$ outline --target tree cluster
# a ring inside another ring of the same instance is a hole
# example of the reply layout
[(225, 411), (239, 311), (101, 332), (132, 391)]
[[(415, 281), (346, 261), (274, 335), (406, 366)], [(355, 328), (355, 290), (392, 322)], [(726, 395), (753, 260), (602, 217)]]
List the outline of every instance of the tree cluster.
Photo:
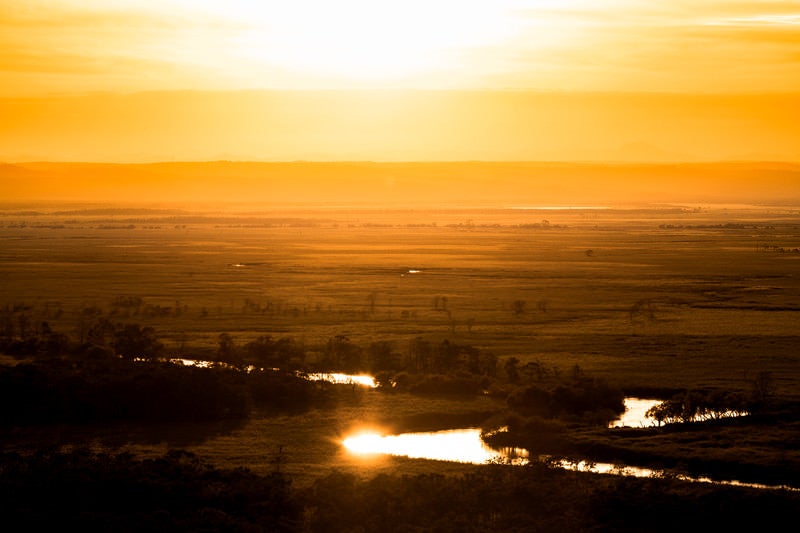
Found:
[(757, 405), (742, 392), (715, 391), (688, 391), (677, 394), (649, 409), (645, 415), (654, 419), (658, 424), (683, 423), (712, 420), (747, 414)]
[(575, 373), (567, 379), (552, 380), (548, 383), (536, 383), (518, 387), (508, 396), (507, 403), (512, 410), (527, 416), (538, 416), (547, 418), (562, 417), (584, 417), (591, 413), (599, 415), (610, 420), (624, 412), (624, 392), (619, 388), (611, 386), (602, 380), (588, 377), (580, 373)]
[(85, 423), (123, 420), (145, 422), (185, 420), (225, 420), (245, 417), (253, 407), (295, 410), (328, 403), (330, 396), (324, 384), (310, 382), (295, 375), (271, 370), (245, 372), (223, 367), (201, 368), (161, 362), (134, 362), (121, 359), (113, 359), (102, 362), (53, 360), (44, 363), (20, 364), (10, 367), (0, 366), (0, 403), (16, 407), (0, 411), (0, 426), (58, 423)]
[(18, 327), (14, 329), (12, 320), (6, 315), (4, 333), (0, 338), (0, 352), (19, 357), (50, 357), (55, 358), (69, 355), (73, 356), (108, 357), (116, 355), (132, 359), (137, 358), (149, 359), (159, 357), (163, 352), (165, 346), (158, 340), (155, 328), (129, 323), (116, 323), (106, 318), (95, 316), (96, 312), (92, 308), (87, 308), (89, 321), (81, 320), (77, 338), (54, 330), (46, 320), (33, 326), (25, 314), (17, 316)]

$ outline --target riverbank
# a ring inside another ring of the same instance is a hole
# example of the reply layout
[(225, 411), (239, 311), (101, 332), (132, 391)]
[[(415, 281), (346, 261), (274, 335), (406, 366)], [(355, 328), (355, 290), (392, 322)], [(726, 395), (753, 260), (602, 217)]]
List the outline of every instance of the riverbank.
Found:
[(425, 395), (382, 391), (339, 384), (328, 388), (325, 404), (291, 412), (261, 408), (240, 419), (63, 424), (43, 424), (12, 428), (3, 436), (3, 451), (27, 454), (44, 449), (63, 451), (87, 449), (97, 453), (131, 453), (139, 457), (154, 458), (178, 449), (186, 450), (220, 468), (246, 468), (262, 476), (278, 470), (291, 476), (297, 486), (309, 486), (321, 477), (339, 471), (365, 479), (377, 475), (392, 475), (401, 473), (454, 475), (474, 471), (473, 467), (457, 463), (380, 455), (361, 457), (348, 452), (341, 443), (349, 436), (366, 431), (387, 435), (474, 427), (492, 430), (510, 421), (510, 431), (490, 434), (485, 440), (495, 447), (526, 448), (534, 459), (540, 455), (644, 467), (673, 473), (775, 485), (800, 486), (800, 458), (792, 452), (800, 424), (795, 407), (788, 405), (769, 414), (706, 422), (646, 428), (611, 428), (568, 420), (533, 418), (525, 419), (511, 413), (505, 403), (489, 396)]
[(157, 527), (159, 531), (315, 531), (336, 532), (439, 531), (443, 532), (536, 531), (569, 531), (670, 532), (678, 530), (779, 530), (796, 518), (800, 493), (686, 483), (672, 478), (630, 478), (571, 472), (535, 464), (525, 467), (489, 465), (455, 475), (425, 474), (382, 474), (364, 479), (338, 470), (321, 476), (304, 489), (294, 486), (292, 477), (280, 472), (260, 475), (245, 469), (219, 469), (190, 454), (181, 451), (145, 460), (127, 454), (108, 455), (79, 450), (69, 453), (45, 452), (27, 457), (5, 455), (0, 475), (0, 486), (6, 531), (41, 530), (66, 526), (78, 530), (142, 531)]

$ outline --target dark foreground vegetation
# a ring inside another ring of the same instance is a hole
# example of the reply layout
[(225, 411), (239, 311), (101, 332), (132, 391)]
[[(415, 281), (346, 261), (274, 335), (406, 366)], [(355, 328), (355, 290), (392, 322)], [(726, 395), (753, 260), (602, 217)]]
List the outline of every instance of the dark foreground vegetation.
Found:
[[(156, 332), (135, 324), (107, 324), (107, 341), (97, 334), (89, 344), (43, 327), (26, 341), (14, 336), (5, 345), (19, 362), (0, 367), (0, 402), (17, 407), (0, 411), (0, 428), (63, 425), (133, 424), (138, 427), (175, 422), (246, 421), (255, 411), (264, 416), (335, 408), (342, 400), (353, 401), (354, 387), (304, 379), (303, 371), (376, 371), (377, 394), (391, 395), (406, 403), (408, 396), (419, 398), (449, 396), (458, 398), (487, 397), (494, 401), (493, 411), (470, 417), (488, 431), (486, 439), (492, 446), (525, 448), (532, 454), (636, 465), (722, 479), (796, 486), (800, 477), (800, 464), (792, 450), (797, 448), (800, 405), (776, 396), (771, 374), (759, 373), (747, 390), (686, 390), (639, 387), (629, 390), (586, 374), (577, 364), (566, 371), (534, 362), (522, 366), (514, 356), (501, 361), (487, 351), (445, 340), (435, 343), (415, 336), (403, 350), (388, 342), (374, 342), (366, 348), (337, 335), (316, 350), (320, 356), (312, 363), (306, 363), (307, 348), (289, 336), (277, 339), (265, 335), (239, 348), (227, 334), (220, 335), (216, 361), (206, 368), (164, 360)], [(632, 394), (664, 398), (664, 402), (651, 412), (660, 427), (608, 430), (606, 425), (624, 411), (624, 397)], [(406, 430), (437, 429), (448, 413), (420, 412)], [(61, 351), (50, 353), (47, 337), (62, 337)], [(752, 436), (764, 433), (766, 441), (751, 442)], [(22, 344), (30, 349), (26, 354), (13, 350)], [(384, 423), (391, 419), (393, 413), (384, 413)], [(271, 366), (286, 365), (287, 371)], [(492, 431), (505, 426), (505, 432)]]
[(201, 368), (165, 362), (112, 359), (104, 361), (80, 361), (64, 359), (51, 359), (41, 362), (20, 364), (13, 366), (0, 366), (0, 402), (4, 405), (14, 405), (15, 409), (3, 409), (0, 413), (0, 424), (6, 426), (62, 423), (81, 424), (116, 421), (147, 423), (173, 421), (206, 421), (244, 418), (255, 408), (290, 411), (300, 411), (312, 405), (323, 405), (331, 400), (330, 387), (326, 382), (311, 382), (295, 375), (270, 369), (250, 372), (225, 367)]
[(682, 530), (735, 531), (776, 531), (796, 520), (800, 493), (690, 484), (670, 479), (638, 479), (582, 474), (555, 470), (539, 463), (526, 467), (488, 466), (455, 476), (431, 475), (382, 475), (366, 480), (339, 471), (318, 479), (310, 488), (294, 488), (289, 478), (279, 472), (259, 476), (245, 469), (218, 469), (185, 452), (175, 451), (163, 457), (143, 460), (127, 454), (108, 455), (79, 450), (68, 453), (41, 452), (26, 456), (5, 454), (0, 469), (0, 497), (5, 531), (71, 530), (76, 531), (326, 531), (439, 531), (443, 532), (494, 531), (671, 531)]

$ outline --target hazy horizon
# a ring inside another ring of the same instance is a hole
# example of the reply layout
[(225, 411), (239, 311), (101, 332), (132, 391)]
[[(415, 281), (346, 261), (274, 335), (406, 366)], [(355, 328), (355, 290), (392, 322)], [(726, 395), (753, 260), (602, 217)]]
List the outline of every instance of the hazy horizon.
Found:
[(217, 162), (171, 162), (128, 164), (110, 163), (47, 163), (0, 164), (0, 177), (5, 183), (5, 201), (33, 201), (182, 204), (215, 202), (256, 203), (275, 206), (298, 205), (368, 205), (386, 207), (432, 207), (436, 208), (526, 206), (605, 206), (671, 204), (745, 204), (800, 205), (800, 164), (774, 162), (672, 163), (462, 162)]
[(0, 5), (0, 45), (0, 170), (5, 200), (136, 202), (258, 201), (272, 204), (473, 205), (540, 205), (660, 203), (797, 203), (800, 180), (800, 49), (797, 38), (800, 16), (795, 3), (715, 0), (704, 4), (660, 0), (644, 5), (633, 1), (543, 0), (366, 2), (362, 0), (271, 2), (120, 1), (111, 6), (102, 1), (46, 0), (36, 3), (11, 0)]
[(366, 2), (362, 0), (275, 2), (191, 2), (184, 0), (122, 0), (118, 2), (59, 0), (7, 0), (0, 8), (0, 162), (50, 161), (135, 163), (165, 161), (605, 161), (624, 162), (800, 161), (800, 48), (797, 37), (800, 17), (796, 2), (714, 0), (709, 2), (612, 0), (601, 4), (587, 0), (542, 0)]
[[(800, 0), (1, 0), (0, 5), (0, 394), (0, 492), (5, 530), (166, 531), (701, 531), (780, 530), (797, 519), (800, 493)], [(641, 399), (657, 423), (612, 427), (634, 398)], [(412, 438), (423, 448), (449, 449), (448, 456), (364, 445)], [(420, 431), (456, 435), (468, 428), (469, 440), (419, 441)], [(338, 375), (368, 376), (369, 388), (340, 382)]]
[(0, 98), (0, 161), (110, 162), (129, 163), (173, 161), (514, 161), (633, 162), (800, 161), (800, 93), (758, 94), (598, 93), (589, 92), (368, 90), (360, 91), (252, 91), (177, 91)]

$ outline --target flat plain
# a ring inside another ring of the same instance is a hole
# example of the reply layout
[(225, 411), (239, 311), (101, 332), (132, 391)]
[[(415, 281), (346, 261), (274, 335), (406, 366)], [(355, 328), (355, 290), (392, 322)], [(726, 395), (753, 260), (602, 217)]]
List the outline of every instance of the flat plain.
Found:
[[(794, 209), (730, 207), (707, 208), (596, 209), (403, 211), (336, 209), (308, 211), (215, 212), (152, 210), (5, 210), (0, 218), (0, 276), (3, 280), (3, 305), (27, 307), (33, 325), (45, 319), (54, 330), (74, 332), (96, 311), (118, 322), (134, 322), (154, 327), (170, 354), (212, 349), (223, 331), (242, 344), (262, 335), (295, 337), (310, 351), (339, 334), (362, 346), (378, 340), (391, 341), (400, 352), (416, 337), (469, 344), (505, 357), (566, 368), (576, 365), (616, 382), (685, 387), (738, 385), (758, 371), (771, 371), (783, 394), (800, 394), (797, 347), (800, 336), (800, 212)], [(137, 308), (113, 305), (126, 297), (142, 298)]]
[[(45, 321), (53, 329), (77, 338), (98, 315), (120, 323), (136, 323), (154, 328), (169, 356), (214, 358), (222, 332), (240, 346), (261, 336), (291, 337), (303, 346), (309, 366), (331, 338), (342, 335), (363, 348), (377, 341), (389, 341), (395, 353), (404, 354), (415, 339), (453, 342), (496, 354), (500, 363), (513, 356), (521, 363), (568, 373), (573, 366), (632, 392), (638, 389), (748, 390), (758, 374), (769, 372), (776, 396), (793, 401), (800, 399), (800, 210), (787, 207), (719, 206), (652, 206), (647, 208), (386, 210), (362, 208), (255, 209), (251, 207), (125, 208), (51, 206), (6, 207), (0, 217), (0, 276), (6, 316), (26, 315), (32, 328)], [(338, 439), (357, 424), (367, 422), (413, 429), (413, 414), (446, 413), (480, 422), (479, 415), (501, 408), (488, 398), (378, 397), (369, 391), (354, 393), (351, 405), (303, 415), (306, 434), (287, 435), (298, 419), (259, 417), (227, 427), (173, 427), (137, 434), (130, 427), (22, 434), (20, 443), (71, 442), (157, 454), (175, 446), (186, 447), (221, 464), (270, 471), (280, 448), (290, 442), (288, 472), (300, 477), (353, 463), (342, 454)], [(382, 464), (391, 470), (399, 459)]]

